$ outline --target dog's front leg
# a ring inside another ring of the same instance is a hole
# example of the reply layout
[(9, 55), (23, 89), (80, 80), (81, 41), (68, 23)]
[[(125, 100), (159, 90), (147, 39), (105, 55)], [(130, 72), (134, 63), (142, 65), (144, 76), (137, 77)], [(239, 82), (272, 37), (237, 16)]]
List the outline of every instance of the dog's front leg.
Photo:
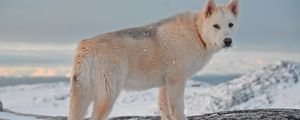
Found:
[(166, 86), (165, 84), (161, 86), (159, 92), (159, 101), (158, 103), (160, 108), (162, 120), (173, 120), (169, 117), (171, 117), (170, 114), (169, 110), (167, 95)]
[(169, 110), (168, 110), (172, 120), (187, 120), (187, 119), (184, 114), (184, 94), (185, 82), (186, 82), (183, 78), (179, 77), (177, 75), (172, 77), (171, 78), (166, 80), (166, 89), (167, 93), (168, 105)]

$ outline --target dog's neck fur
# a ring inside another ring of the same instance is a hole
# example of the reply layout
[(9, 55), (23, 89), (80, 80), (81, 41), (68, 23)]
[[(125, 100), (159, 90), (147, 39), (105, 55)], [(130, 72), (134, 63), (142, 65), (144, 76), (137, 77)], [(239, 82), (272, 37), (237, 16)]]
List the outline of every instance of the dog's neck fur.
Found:
[(220, 51), (220, 48), (215, 47), (211, 41), (210, 43), (211, 39), (210, 41), (207, 37), (203, 36), (205, 34), (202, 31), (202, 29), (203, 23), (206, 18), (205, 19), (204, 11), (200, 11), (196, 16), (195, 21), (195, 25), (197, 30), (198, 36), (199, 34), (199, 39), (201, 43), (206, 48), (204, 49), (210, 50), (214, 52), (216, 52)]
[[(202, 37), (202, 36), (198, 28), (197, 24), (196, 25), (196, 29), (198, 34), (199, 40), (205, 49), (207, 49), (207, 44)], [(197, 17), (196, 18), (196, 22), (194, 23), (197, 23)]]

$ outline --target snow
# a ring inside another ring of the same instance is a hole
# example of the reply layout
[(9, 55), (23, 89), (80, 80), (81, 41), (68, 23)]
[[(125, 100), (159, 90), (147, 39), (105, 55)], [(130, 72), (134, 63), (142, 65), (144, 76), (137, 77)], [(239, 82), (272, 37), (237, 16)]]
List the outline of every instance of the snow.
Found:
[[(68, 106), (69, 96), (69, 83), (63, 82), (59, 82), (61, 83), (46, 84), (28, 85), (23, 85), (7, 87), (0, 88), (0, 98), (3, 103), (3, 107), (17, 112), (28, 113), (42, 114), (46, 115), (66, 115)], [(62, 110), (64, 110), (62, 114)]]
[(300, 96), (299, 92), (300, 88), (300, 84), (298, 84), (295, 86), (290, 88), (284, 89), (278, 93), (278, 95), (274, 97), (274, 102), (272, 107), (277, 108), (300, 108), (300, 99), (299, 95)]
[(6, 113), (0, 112), (0, 119), (9, 120), (40, 120), (42, 119), (37, 119), (33, 117), (21, 116), (9, 113)]
[[(198, 81), (189, 80), (185, 92), (185, 111), (186, 115), (197, 115), (201, 114), (221, 111), (249, 109), (266, 108), (291, 108), (300, 109), (300, 96), (298, 92), (300, 89), (300, 64), (294, 62), (282, 61), (269, 65), (254, 72), (250, 72), (237, 79), (216, 85), (211, 85)], [(65, 82), (61, 82), (59, 83), (28, 85), (23, 85), (0, 88), (0, 98), (4, 105), (4, 107), (17, 112), (59, 116), (68, 114), (69, 96), (69, 83)], [(148, 90), (135, 92), (122, 91), (116, 102), (110, 115), (110, 117), (116, 116), (133, 115), (159, 115), (160, 113), (157, 103), (158, 95), (158, 88)], [(0, 116), (8, 116), (1, 112)]]

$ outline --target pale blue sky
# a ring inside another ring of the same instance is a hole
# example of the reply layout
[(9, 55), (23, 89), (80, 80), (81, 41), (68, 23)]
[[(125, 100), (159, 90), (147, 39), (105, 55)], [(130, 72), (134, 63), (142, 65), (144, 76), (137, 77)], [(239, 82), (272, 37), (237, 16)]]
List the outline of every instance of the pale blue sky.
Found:
[[(0, 65), (47, 64), (59, 65), (62, 64), (71, 64), (74, 47), (80, 39), (92, 37), (100, 33), (107, 32), (119, 29), (146, 24), (175, 14), (178, 12), (189, 10), (200, 10), (203, 6), (206, 0), (129, 0), (125, 1), (115, 0), (75, 0), (71, 1), (61, 0), (0, 0)], [(240, 0), (241, 15), (239, 21), (238, 31), (234, 40), (235, 46), (234, 50), (247, 51), (264, 51), (287, 52), (300, 52), (300, 36), (300, 0)], [(226, 3), (228, 0), (217, 0), (218, 3)]]

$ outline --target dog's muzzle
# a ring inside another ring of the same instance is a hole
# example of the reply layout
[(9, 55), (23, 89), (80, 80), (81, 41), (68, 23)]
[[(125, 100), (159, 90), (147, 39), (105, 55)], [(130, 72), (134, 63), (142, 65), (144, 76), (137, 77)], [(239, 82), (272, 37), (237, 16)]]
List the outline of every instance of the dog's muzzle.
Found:
[(232, 39), (230, 38), (225, 38), (224, 41), (224, 47), (231, 47), (232, 45)]

